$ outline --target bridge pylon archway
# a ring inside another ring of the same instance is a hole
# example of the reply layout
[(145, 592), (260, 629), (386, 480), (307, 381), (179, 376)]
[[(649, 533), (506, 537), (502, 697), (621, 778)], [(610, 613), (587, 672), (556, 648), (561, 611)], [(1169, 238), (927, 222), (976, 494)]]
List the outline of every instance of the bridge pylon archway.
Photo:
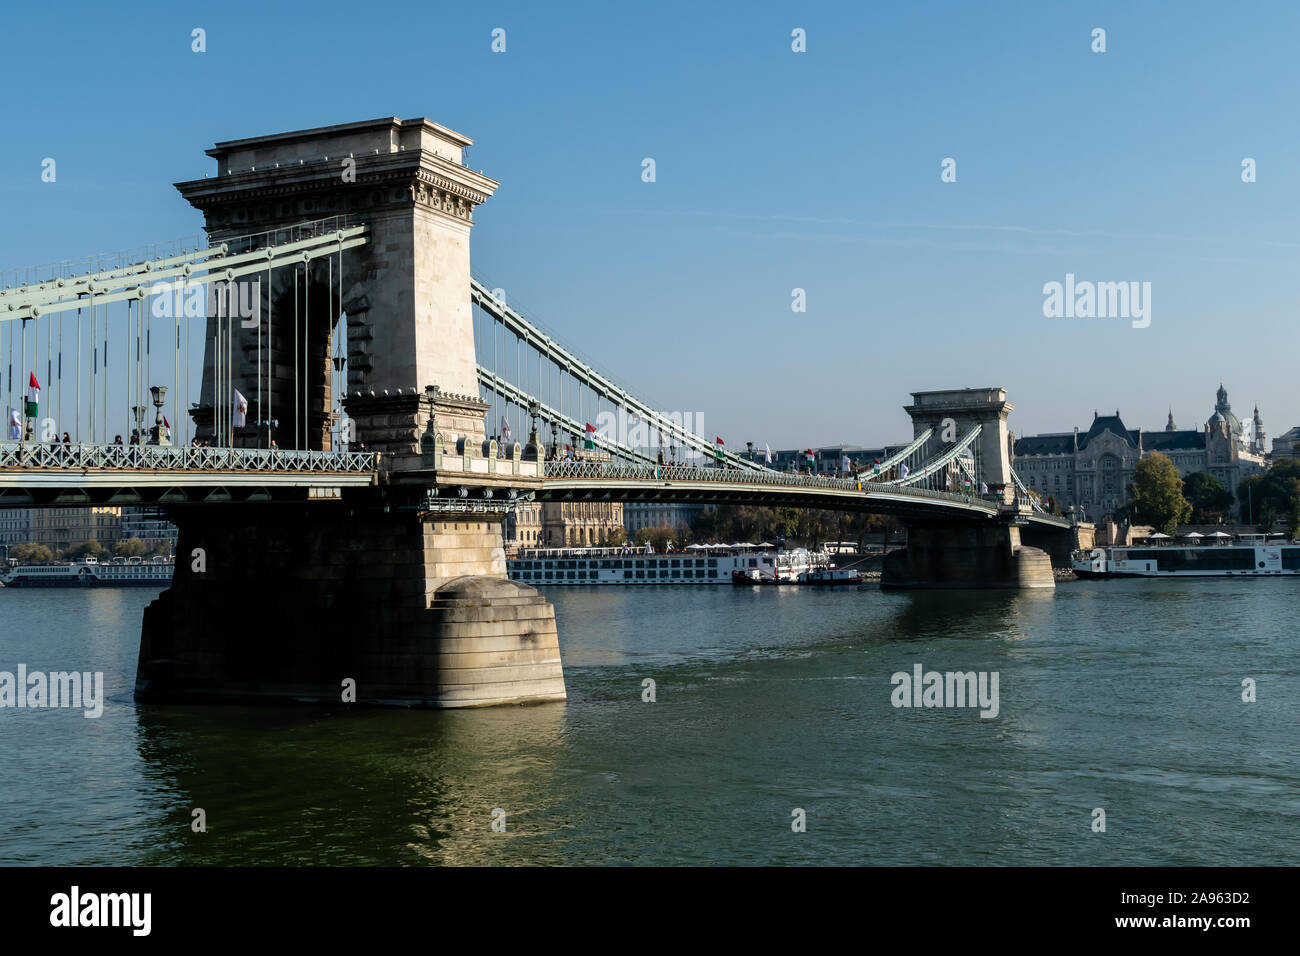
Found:
[(997, 387), (912, 392), (913, 403), (903, 407), (912, 419), (915, 435), (919, 436), (928, 429), (933, 429), (938, 451), (942, 452), (944, 444), (956, 443), (976, 425), (982, 426), (978, 442), (978, 479), (992, 488), (999, 486), (1010, 488), (1013, 484), (1009, 448), (1008, 416), (1015, 406), (1006, 399), (1006, 390)]

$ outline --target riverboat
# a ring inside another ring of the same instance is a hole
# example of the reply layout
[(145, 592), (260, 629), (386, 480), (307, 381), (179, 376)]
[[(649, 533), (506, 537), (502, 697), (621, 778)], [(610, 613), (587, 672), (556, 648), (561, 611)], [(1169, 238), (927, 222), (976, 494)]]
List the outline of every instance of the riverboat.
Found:
[(537, 587), (568, 585), (707, 585), (733, 582), (735, 574), (742, 572), (760, 577), (776, 576), (792, 583), (800, 574), (827, 563), (829, 559), (824, 553), (812, 554), (805, 549), (765, 550), (747, 546), (709, 546), (665, 553), (655, 553), (623, 548), (571, 548), (525, 549), (506, 561), (508, 577), (514, 580)]
[(0, 582), (6, 587), (146, 587), (162, 588), (169, 585), (173, 575), (173, 561), (169, 558), (156, 557), (148, 559), (124, 559), (101, 563), (91, 557), (74, 563), (68, 562), (39, 565), (17, 565), (9, 568), (0, 575)]
[(1072, 569), (1080, 578), (1266, 576), (1283, 576), (1300, 574), (1300, 544), (1270, 543), (1265, 535), (1240, 535), (1234, 542), (1219, 544), (1155, 545), (1102, 548), (1073, 552)]

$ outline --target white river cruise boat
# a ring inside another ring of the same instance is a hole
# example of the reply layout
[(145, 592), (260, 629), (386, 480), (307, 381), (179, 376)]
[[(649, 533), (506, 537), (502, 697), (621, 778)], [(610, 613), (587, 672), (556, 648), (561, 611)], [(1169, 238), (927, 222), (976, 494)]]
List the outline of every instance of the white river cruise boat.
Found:
[(118, 559), (102, 563), (90, 558), (74, 563), (16, 566), (8, 568), (0, 576), (0, 582), (6, 587), (140, 587), (166, 588), (170, 583), (174, 572), (172, 558)]
[(770, 578), (775, 574), (785, 583), (794, 583), (800, 574), (826, 565), (829, 556), (803, 549), (765, 550), (752, 546), (708, 546), (664, 553), (649, 553), (621, 548), (574, 548), (526, 549), (507, 561), (507, 573), (511, 579), (537, 587), (564, 585), (699, 585), (734, 583), (734, 575), (741, 573)]
[(1073, 552), (1072, 569), (1080, 578), (1246, 576), (1280, 576), (1300, 574), (1300, 544), (1270, 543), (1265, 535), (1240, 535), (1234, 542), (1221, 544), (1162, 545), (1134, 546)]

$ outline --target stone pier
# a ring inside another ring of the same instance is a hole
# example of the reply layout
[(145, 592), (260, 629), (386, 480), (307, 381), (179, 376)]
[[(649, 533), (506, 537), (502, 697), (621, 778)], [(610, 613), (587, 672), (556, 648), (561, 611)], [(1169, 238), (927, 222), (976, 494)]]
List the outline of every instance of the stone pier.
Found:
[(1037, 588), (1055, 588), (1050, 557), (1045, 551), (1020, 544), (1020, 527), (1003, 522), (988, 521), (981, 523), (908, 523), (908, 547), (886, 554), (882, 568), (881, 587), (898, 589)]
[(423, 511), (410, 496), (364, 492), (331, 501), (176, 507), (169, 513), (180, 529), (174, 582), (145, 612), (135, 697), (142, 701), (268, 700), (337, 703), (344, 699), (345, 681), (354, 681), (356, 703), (397, 706), (456, 707), (565, 699), (565, 691), (553, 608), (534, 589), (506, 579), (500, 529), (505, 511), (440, 513)]

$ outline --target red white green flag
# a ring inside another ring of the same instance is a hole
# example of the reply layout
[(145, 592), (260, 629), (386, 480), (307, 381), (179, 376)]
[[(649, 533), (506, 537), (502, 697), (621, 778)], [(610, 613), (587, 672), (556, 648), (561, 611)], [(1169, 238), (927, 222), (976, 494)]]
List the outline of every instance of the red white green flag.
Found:
[(586, 433), (584, 447), (588, 450), (595, 450), (595, 438), (596, 430), (594, 426), (586, 422), (585, 429)]
[(39, 411), (39, 405), (40, 385), (33, 371), (31, 372), (29, 382), (26, 406), (26, 416), (30, 418), (34, 418), (38, 417)]

